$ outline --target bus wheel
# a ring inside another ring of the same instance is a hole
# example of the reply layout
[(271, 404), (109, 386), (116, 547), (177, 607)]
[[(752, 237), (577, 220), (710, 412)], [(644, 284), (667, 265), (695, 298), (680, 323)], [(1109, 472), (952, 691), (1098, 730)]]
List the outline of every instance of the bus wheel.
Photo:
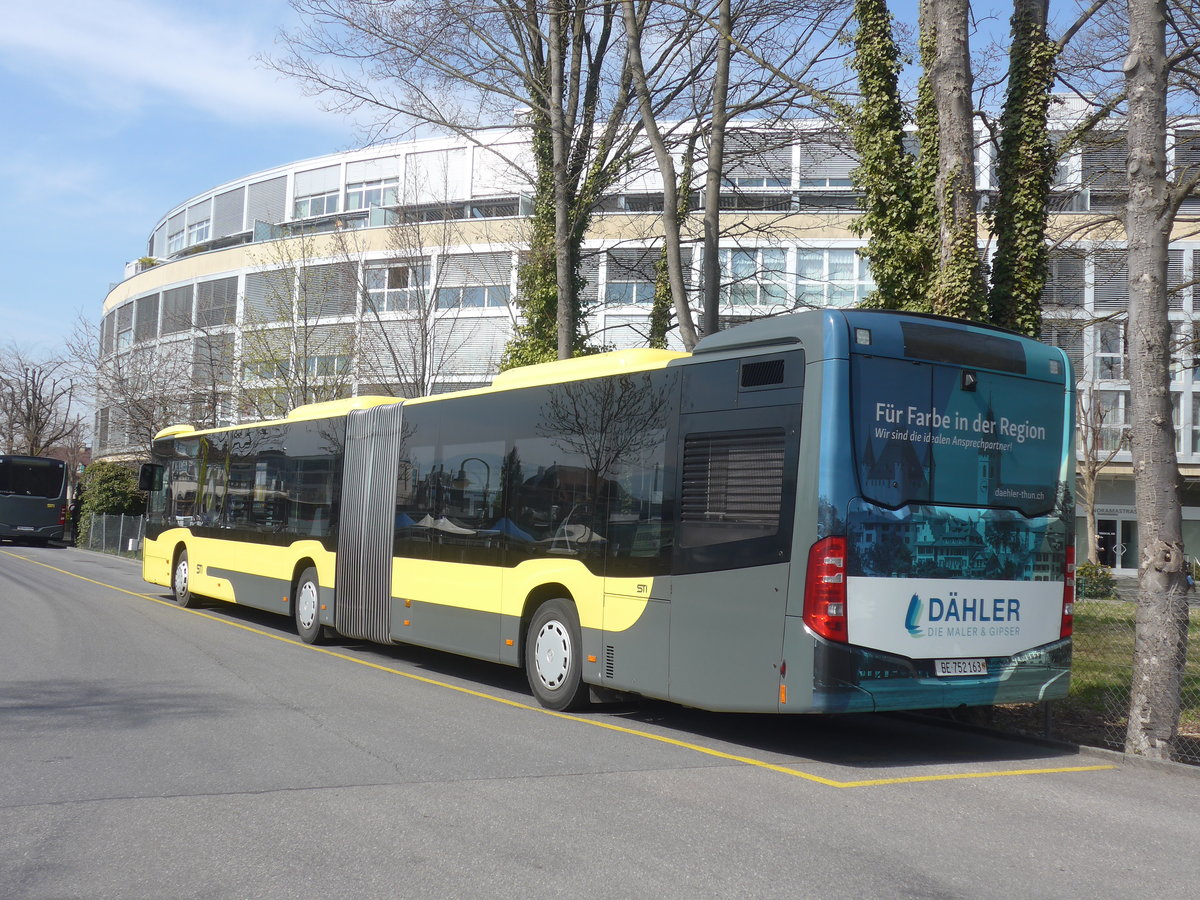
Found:
[(302, 573), (297, 582), (293, 597), (293, 610), (297, 633), (304, 643), (315, 644), (320, 642), (323, 630), (319, 619), (320, 601), (320, 593), (316, 570), (312, 567), (308, 567)]
[(196, 605), (196, 598), (190, 589), (188, 555), (186, 549), (180, 551), (176, 561), (172, 581), (172, 589), (174, 602), (179, 606), (186, 608)]
[(581, 649), (582, 645), (578, 617), (573, 604), (563, 599), (546, 601), (534, 614), (526, 634), (524, 653), (527, 678), (535, 697), (543, 707), (563, 711), (581, 708), (586, 705), (588, 690), (582, 679)]

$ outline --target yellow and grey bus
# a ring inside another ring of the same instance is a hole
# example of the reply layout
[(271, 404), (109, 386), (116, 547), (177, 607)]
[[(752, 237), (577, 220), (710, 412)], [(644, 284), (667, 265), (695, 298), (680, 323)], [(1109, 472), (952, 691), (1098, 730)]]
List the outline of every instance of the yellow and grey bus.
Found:
[(181, 606), (201, 596), (288, 614), (306, 643), (329, 635), (425, 646), (524, 668), (536, 700), (552, 709), (573, 709), (596, 697), (630, 693), (712, 710), (793, 713), (929, 708), (1055, 698), (1068, 690), (1073, 595), (1072, 375), (1063, 352), (1002, 330), (929, 316), (858, 310), (814, 310), (754, 322), (707, 337), (690, 353), (628, 350), (510, 370), (486, 388), (414, 399), (360, 397), (297, 408), (283, 419), (218, 429), (168, 428), (157, 436), (142, 480), (150, 495), (143, 564), (146, 581), (169, 587)]

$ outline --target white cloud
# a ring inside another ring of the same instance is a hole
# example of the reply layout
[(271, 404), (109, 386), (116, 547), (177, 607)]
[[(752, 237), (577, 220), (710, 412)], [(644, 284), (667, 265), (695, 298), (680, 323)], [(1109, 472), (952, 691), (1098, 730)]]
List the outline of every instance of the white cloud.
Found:
[[(167, 3), (126, 0), (54, 2), (36, 1), (6, 8), (4, 29), (0, 30), (0, 63), (25, 77), (41, 80), (82, 107), (132, 113), (151, 103), (183, 104), (231, 122), (274, 121), (317, 124), (333, 129), (345, 127), (344, 121), (320, 110), (316, 101), (303, 95), (298, 85), (264, 68), (254, 57), (270, 47), (277, 26), (262, 20), (262, 6), (253, 2), (182, 9)], [(277, 12), (281, 17), (289, 13), (286, 6), (278, 3)], [(208, 9), (210, 17), (202, 19), (200, 9)]]

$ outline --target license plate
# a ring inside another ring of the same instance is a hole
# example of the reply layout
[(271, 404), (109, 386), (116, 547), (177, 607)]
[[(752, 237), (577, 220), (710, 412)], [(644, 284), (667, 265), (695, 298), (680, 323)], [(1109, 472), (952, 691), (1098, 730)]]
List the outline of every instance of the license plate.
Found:
[(31, 532), (37, 530), (31, 526), (17, 526), (16, 530), (25, 532), (26, 531)]
[(978, 658), (970, 658), (966, 659), (935, 659), (935, 675), (940, 676), (969, 676), (986, 675), (988, 671), (986, 659)]

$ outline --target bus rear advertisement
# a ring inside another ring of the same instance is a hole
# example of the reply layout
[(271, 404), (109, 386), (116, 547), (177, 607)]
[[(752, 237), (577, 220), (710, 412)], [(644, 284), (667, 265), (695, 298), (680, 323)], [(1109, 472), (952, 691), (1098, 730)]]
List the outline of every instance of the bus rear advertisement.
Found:
[(953, 707), (1057, 698), (1068, 691), (1074, 590), (1073, 377), (1063, 352), (999, 329), (915, 314), (826, 309), (761, 320), (706, 337), (691, 354), (635, 349), (507, 371), (488, 388), (414, 399), (360, 397), (297, 408), (284, 419), (206, 431), (178, 425), (158, 434), (141, 480), (150, 495), (142, 574), (186, 605), (201, 596), (287, 613), (308, 643), (330, 635), (431, 647), (523, 668), (536, 699), (550, 709), (575, 709), (593, 697), (632, 693), (711, 710), (810, 713)]
[(0, 538), (31, 543), (43, 543), (62, 539), (67, 515), (67, 474), (65, 464), (60, 460), (42, 457), (14, 455), (0, 455)]

